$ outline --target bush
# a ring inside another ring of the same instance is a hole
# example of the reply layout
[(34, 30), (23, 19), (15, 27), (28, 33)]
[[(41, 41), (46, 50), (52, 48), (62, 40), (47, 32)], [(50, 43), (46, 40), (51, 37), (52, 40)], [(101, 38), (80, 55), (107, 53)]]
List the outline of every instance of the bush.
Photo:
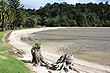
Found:
[(69, 20), (69, 25), (72, 26), (77, 26), (77, 24), (76, 20)]
[(106, 20), (105, 23), (106, 26), (109, 27), (110, 27), (110, 20)]
[(27, 18), (26, 21), (25, 27), (34, 27), (35, 23), (34, 19), (32, 18)]

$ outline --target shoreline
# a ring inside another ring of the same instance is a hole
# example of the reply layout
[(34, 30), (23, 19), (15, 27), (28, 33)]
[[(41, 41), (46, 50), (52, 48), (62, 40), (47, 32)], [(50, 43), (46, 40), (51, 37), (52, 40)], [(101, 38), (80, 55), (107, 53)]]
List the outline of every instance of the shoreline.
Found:
[[(20, 59), (22, 58), (18, 58), (21, 60), (25, 59), (23, 60), (31, 60), (31, 53), (30, 52), (31, 46), (30, 46), (27, 44), (21, 41), (21, 36), (23, 35), (27, 36), (29, 34), (38, 31), (36, 32), (41, 31), (54, 29), (58, 29), (62, 27), (56, 28), (52, 27), (54, 28), (43, 28), (29, 29), (21, 30), (13, 31), (8, 39), (11, 41), (9, 43), (15, 47), (19, 48), (18, 47), (20, 48), (18, 49), (21, 49), (26, 52), (26, 55), (23, 56), (26, 58)], [(100, 65), (93, 63), (81, 60), (77, 59), (75, 59), (75, 63), (80, 65), (87, 66), (88, 66), (88, 64), (91, 64), (91, 66), (87, 67), (88, 69), (89, 67), (94, 69), (92, 71), (94, 71), (96, 72), (90, 72), (92, 73), (96, 73), (97, 72), (97, 73), (101, 70), (102, 72), (103, 73), (106, 71), (109, 71), (110, 73), (110, 71), (109, 67)], [(53, 53), (50, 54), (48, 51), (45, 51), (41, 50), (42, 53), (45, 59), (46, 57), (49, 58), (51, 60), (58, 59), (60, 56)], [(54, 57), (52, 59), (52, 56), (56, 56)], [(75, 28), (79, 28), (81, 27), (77, 27)], [(92, 66), (92, 64), (94, 64), (93, 67)], [(87, 62), (87, 65), (84, 65), (86, 64)], [(83, 65), (82, 62), (84, 63)], [(63, 28), (65, 28), (64, 26)], [(104, 68), (102, 69), (100, 68)], [(97, 71), (95, 70), (99, 70)], [(91, 71), (91, 68), (90, 70)]]

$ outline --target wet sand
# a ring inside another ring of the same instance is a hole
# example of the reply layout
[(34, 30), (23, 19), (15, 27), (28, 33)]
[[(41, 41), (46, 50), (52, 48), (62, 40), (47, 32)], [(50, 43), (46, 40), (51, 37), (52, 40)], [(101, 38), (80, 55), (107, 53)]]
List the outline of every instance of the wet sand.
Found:
[(43, 40), (42, 41), (41, 43), (42, 45), (42, 49), (48, 49), (48, 51), (53, 52), (57, 52), (57, 54), (67, 53), (68, 54), (74, 54), (75, 57), (81, 59), (88, 61), (97, 63), (110, 66), (110, 28), (63, 28), (59, 29), (49, 30), (45, 31), (37, 32), (31, 34), (26, 37), (22, 37), (22, 40), (32, 46), (34, 43), (39, 42), (34, 39), (38, 38)]

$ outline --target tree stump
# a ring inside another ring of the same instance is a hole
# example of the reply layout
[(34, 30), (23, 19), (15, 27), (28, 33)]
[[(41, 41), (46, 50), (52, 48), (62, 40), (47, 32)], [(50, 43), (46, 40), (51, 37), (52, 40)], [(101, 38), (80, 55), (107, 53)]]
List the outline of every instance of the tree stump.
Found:
[(46, 61), (45, 60), (42, 55), (40, 49), (34, 47), (34, 48), (31, 49), (32, 57), (32, 63), (34, 63), (34, 65), (38, 65), (47, 67), (49, 69), (57, 71), (61, 71), (64, 70), (65, 72), (69, 72), (67, 71), (71, 70), (75, 71), (79, 73), (76, 69), (75, 70), (73, 63), (74, 65), (73, 59), (73, 55), (71, 55), (65, 54), (60, 57), (57, 61), (56, 63), (52, 64), (51, 64)]

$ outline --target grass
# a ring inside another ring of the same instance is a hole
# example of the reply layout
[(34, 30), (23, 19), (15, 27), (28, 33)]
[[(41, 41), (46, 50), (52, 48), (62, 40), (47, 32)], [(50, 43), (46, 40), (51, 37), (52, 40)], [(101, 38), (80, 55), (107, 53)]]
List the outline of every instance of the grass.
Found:
[[(0, 57), (0, 73), (30, 73), (31, 72), (30, 69), (27, 68), (27, 67), (24, 65), (24, 63), (21, 61), (18, 60), (18, 59), (16, 59), (15, 58), (8, 55), (2, 54), (2, 53), (0, 53), (0, 56), (2, 56), (2, 57)], [(4, 57), (4, 58), (3, 57)]]
[[(0, 53), (0, 73), (31, 73), (31, 70), (25, 66), (24, 62), (21, 61), (11, 56), (4, 54)], [(3, 47), (0, 47), (0, 52), (11, 50), (14, 49), (12, 47), (6, 44), (5, 43)], [(3, 43), (2, 39), (5, 34), (10, 31), (14, 31), (12, 30), (7, 30), (9, 31), (1, 32), (0, 33), (0, 43)], [(18, 30), (18, 29), (17, 28), (17, 30)]]
[(3, 32), (0, 32), (0, 43), (3, 43), (2, 39), (4, 35), (7, 31)]
[(14, 49), (10, 46), (6, 44), (5, 43), (3, 47), (0, 47), (0, 52), (5, 51), (11, 50)]
[(0, 43), (3, 43), (2, 39), (4, 35), (8, 32), (18, 30), (22, 30), (26, 28), (21, 28), (23, 29), (18, 29), (12, 30), (8, 30), (4, 32), (0, 31)]

